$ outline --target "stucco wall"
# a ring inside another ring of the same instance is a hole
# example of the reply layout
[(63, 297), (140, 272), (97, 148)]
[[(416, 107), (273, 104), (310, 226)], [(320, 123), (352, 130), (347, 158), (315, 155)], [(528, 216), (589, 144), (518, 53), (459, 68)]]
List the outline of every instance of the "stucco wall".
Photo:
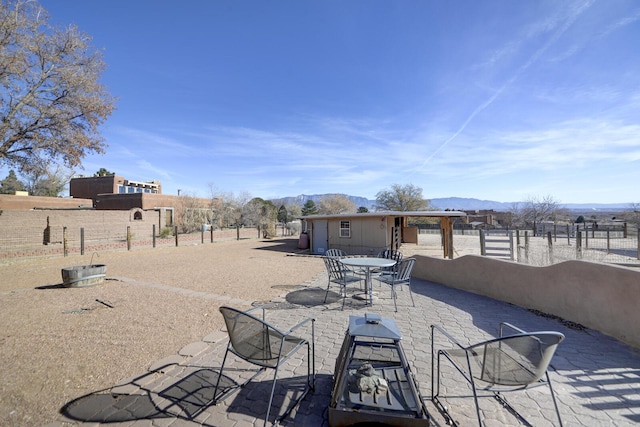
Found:
[(32, 196), (0, 195), (0, 210), (28, 210), (40, 208), (58, 208), (62, 209), (85, 208), (92, 208), (93, 204), (93, 199), (73, 198), (62, 198), (54, 197)]
[(633, 269), (583, 261), (569, 261), (545, 267), (535, 267), (473, 255), (469, 255), (454, 259), (441, 259), (424, 256), (416, 256), (415, 277), (480, 294), (527, 308), (534, 309), (578, 323), (616, 338), (636, 348), (640, 348), (640, 289), (640, 272)]
[(388, 225), (386, 220), (383, 220), (379, 217), (366, 217), (362, 218), (345, 218), (344, 220), (350, 221), (351, 233), (350, 237), (340, 237), (340, 219), (328, 219), (328, 236), (329, 248), (334, 248), (341, 249), (351, 255), (374, 255), (385, 248), (389, 246), (389, 234), (387, 230)]

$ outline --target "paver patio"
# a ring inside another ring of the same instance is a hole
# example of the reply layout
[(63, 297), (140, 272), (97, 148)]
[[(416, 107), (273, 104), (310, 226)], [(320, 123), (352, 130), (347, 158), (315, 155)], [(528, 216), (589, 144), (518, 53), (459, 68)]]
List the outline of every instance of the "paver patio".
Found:
[[(373, 285), (379, 296), (372, 307), (365, 307), (363, 302), (348, 298), (343, 312), (341, 299), (332, 291), (327, 304), (323, 304), (326, 275), (319, 275), (313, 282), (303, 284), (280, 299), (266, 302), (267, 320), (277, 325), (291, 326), (306, 317), (316, 318), (316, 390), (281, 424), (295, 426), (326, 426), (334, 366), (350, 316), (371, 312), (394, 319), (403, 336), (403, 346), (435, 425), (445, 425), (445, 420), (429, 399), (431, 391), (430, 324), (435, 323), (442, 326), (463, 343), (477, 342), (497, 335), (499, 322), (507, 321), (527, 330), (556, 330), (567, 336), (559, 346), (551, 365), (550, 375), (565, 425), (622, 426), (640, 424), (640, 351), (595, 331), (492, 299), (417, 279), (412, 280), (415, 304), (412, 308), (407, 289), (398, 291), (398, 313), (394, 312), (389, 288)], [(269, 371), (218, 405), (205, 405), (212, 396), (227, 340), (224, 331), (203, 331), (203, 340), (186, 346), (177, 354), (158, 361), (148, 371), (123, 381), (110, 389), (95, 392), (71, 402), (62, 410), (63, 415), (51, 427), (73, 425), (148, 426), (262, 426), (272, 375)], [(506, 397), (532, 425), (558, 425), (547, 388), (542, 387), (523, 392), (508, 393)], [(445, 371), (444, 393), (453, 396), (444, 400), (457, 421), (463, 426), (477, 424), (471, 389), (450, 369)], [(293, 359), (281, 370), (270, 423), (304, 385), (306, 362), (300, 357)], [(488, 396), (480, 401), (487, 426), (516, 425), (518, 420)], [(248, 364), (235, 360), (237, 379), (248, 375)]]

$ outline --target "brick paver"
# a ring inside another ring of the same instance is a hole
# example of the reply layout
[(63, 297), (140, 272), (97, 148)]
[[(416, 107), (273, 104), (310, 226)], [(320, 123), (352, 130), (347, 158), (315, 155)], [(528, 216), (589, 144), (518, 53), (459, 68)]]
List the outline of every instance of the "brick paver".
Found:
[[(492, 299), (414, 278), (412, 285), (416, 306), (412, 307), (407, 290), (398, 291), (398, 313), (394, 312), (388, 288), (374, 285), (380, 296), (371, 307), (365, 307), (363, 302), (348, 298), (343, 312), (342, 301), (333, 293), (327, 304), (322, 303), (326, 277), (321, 275), (315, 281), (301, 285), (289, 298), (281, 298), (268, 305), (267, 319), (278, 326), (289, 327), (307, 317), (316, 318), (316, 388), (282, 424), (294, 426), (327, 426), (334, 365), (350, 316), (372, 312), (394, 319), (403, 336), (403, 346), (431, 415), (438, 425), (444, 425), (444, 419), (430, 400), (431, 391), (430, 324), (435, 323), (442, 326), (464, 344), (478, 341), (497, 335), (499, 322), (507, 321), (527, 330), (557, 330), (567, 336), (557, 349), (550, 373), (565, 425), (634, 425), (640, 422), (640, 352), (598, 332)], [(215, 384), (227, 341), (222, 331), (202, 331), (207, 334), (201, 342), (189, 344), (177, 355), (170, 356), (153, 364), (149, 371), (122, 381), (109, 390), (99, 391), (70, 403), (59, 420), (49, 425), (53, 427), (73, 425), (90, 426), (105, 424), (112, 426), (247, 426), (262, 425), (273, 371), (269, 371), (216, 406), (206, 404), (213, 396)], [(506, 394), (507, 399), (533, 425), (558, 425), (547, 388), (542, 387), (531, 390)], [(444, 402), (460, 425), (477, 425), (474, 405), (470, 390), (460, 376), (451, 369), (445, 369), (443, 389), (448, 396)], [(293, 359), (281, 369), (270, 423), (302, 387), (306, 371), (306, 361), (299, 356)], [(480, 403), (486, 426), (516, 425), (518, 421), (492, 398), (482, 397)], [(237, 380), (248, 377), (250, 365), (233, 358), (229, 375)]]

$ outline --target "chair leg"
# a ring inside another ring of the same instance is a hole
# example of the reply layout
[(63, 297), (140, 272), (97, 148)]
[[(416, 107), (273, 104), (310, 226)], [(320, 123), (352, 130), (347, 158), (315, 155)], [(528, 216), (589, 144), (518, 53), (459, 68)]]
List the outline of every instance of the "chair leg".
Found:
[(411, 288), (411, 286), (410, 281), (407, 286), (408, 286), (409, 290), (412, 303), (412, 306), (415, 307), (415, 304), (412, 291)]
[(275, 390), (275, 388), (277, 380), (277, 376), (279, 367), (279, 362), (275, 369), (274, 376), (272, 384), (271, 392), (270, 396), (267, 410), (264, 421), (264, 427), (266, 427), (269, 417), (272, 403)]
[(391, 290), (394, 304), (395, 312), (399, 311), (397, 309), (396, 294), (395, 287), (392, 283), (391, 288)]
[(547, 383), (549, 387), (553, 403), (555, 408), (559, 423), (559, 426), (563, 426), (559, 410), (555, 396), (555, 394), (552, 387), (548, 372), (546, 372), (546, 377)]
[(217, 400), (216, 396), (218, 393), (218, 389), (223, 374), (224, 368), (229, 351), (228, 345), (220, 368), (220, 369), (214, 392), (213, 404), (216, 405), (218, 402), (218, 398)]

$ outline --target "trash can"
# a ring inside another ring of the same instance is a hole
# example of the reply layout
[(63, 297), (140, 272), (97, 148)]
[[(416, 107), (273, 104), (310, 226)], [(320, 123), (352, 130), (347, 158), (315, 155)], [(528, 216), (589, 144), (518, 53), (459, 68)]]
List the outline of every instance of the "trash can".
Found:
[(309, 237), (307, 232), (302, 232), (300, 235), (298, 246), (298, 249), (308, 249), (309, 247)]

